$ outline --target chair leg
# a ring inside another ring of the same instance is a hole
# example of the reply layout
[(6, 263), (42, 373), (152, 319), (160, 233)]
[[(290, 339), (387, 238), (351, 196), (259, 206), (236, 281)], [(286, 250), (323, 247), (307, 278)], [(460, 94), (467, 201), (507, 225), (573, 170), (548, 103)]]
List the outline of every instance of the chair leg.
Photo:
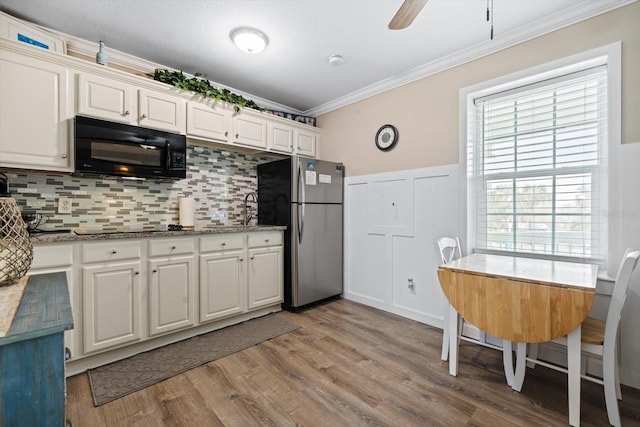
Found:
[(528, 367), (526, 368), (534, 369), (536, 365), (535, 360), (537, 360), (538, 356), (539, 348), (539, 344), (537, 343), (531, 343), (533, 344), (528, 344), (528, 358), (533, 359), (533, 361), (527, 361), (526, 366)]
[(514, 375), (512, 347), (512, 342), (508, 340), (503, 340), (503, 366), (507, 383), (508, 385), (512, 387), (514, 383)]
[(450, 346), (449, 337), (449, 308), (448, 303), (445, 310), (443, 328), (443, 337), (442, 341), (441, 360), (446, 361), (448, 360), (449, 352), (449, 344)]
[(621, 426), (620, 416), (619, 412), (617, 396), (616, 373), (616, 356), (615, 351), (605, 351), (603, 353), (602, 365), (605, 396), (606, 405), (609, 423), (615, 427)]
[(616, 392), (616, 396), (618, 400), (622, 400), (621, 387), (620, 383), (619, 370), (620, 362), (619, 357), (620, 357), (618, 352), (616, 350), (615, 365), (615, 378)]
[(521, 391), (525, 375), (525, 372), (527, 344), (519, 342), (516, 345), (516, 359), (514, 377), (512, 387), (515, 390), (519, 392)]

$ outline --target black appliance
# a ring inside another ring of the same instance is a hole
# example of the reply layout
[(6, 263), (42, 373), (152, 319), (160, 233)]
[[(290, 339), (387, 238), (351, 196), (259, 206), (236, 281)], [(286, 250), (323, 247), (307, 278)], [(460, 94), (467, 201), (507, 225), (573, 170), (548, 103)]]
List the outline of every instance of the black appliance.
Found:
[(183, 135), (123, 124), (115, 123), (76, 115), (74, 122), (75, 136), (75, 175), (112, 175), (129, 177), (171, 179), (186, 179), (186, 137)]
[(9, 185), (7, 175), (1, 172), (0, 173), (0, 197), (9, 197)]

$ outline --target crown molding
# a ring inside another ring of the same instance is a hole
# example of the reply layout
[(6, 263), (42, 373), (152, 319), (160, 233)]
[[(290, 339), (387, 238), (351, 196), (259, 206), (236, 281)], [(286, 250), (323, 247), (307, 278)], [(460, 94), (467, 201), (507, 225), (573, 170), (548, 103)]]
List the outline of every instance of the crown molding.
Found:
[(501, 34), (490, 43), (482, 42), (463, 50), (419, 66), (400, 74), (373, 84), (303, 112), (303, 115), (316, 117), (407, 84), (412, 82), (500, 51), (557, 30), (638, 1), (639, 0), (617, 0), (604, 4), (593, 1), (584, 1), (571, 9), (570, 13), (564, 12), (548, 16), (543, 22), (535, 22), (519, 30)]
[[(213, 86), (225, 88), (246, 98), (251, 99), (264, 108), (301, 115), (316, 117), (429, 76), (500, 51), (543, 35), (638, 1), (639, 0), (614, 0), (604, 3), (586, 0), (565, 12), (556, 13), (545, 18), (544, 22), (535, 22), (519, 30), (501, 34), (489, 43), (482, 42), (468, 48), (419, 66), (397, 75), (380, 81), (305, 111), (297, 109), (212, 81)], [(156, 68), (177, 70), (107, 47), (106, 51), (110, 63), (129, 70), (140, 75), (152, 76)], [(92, 42), (34, 24), (28, 23), (58, 36), (66, 42), (67, 53), (93, 58), (98, 48), (97, 42)]]
[[(105, 46), (105, 52), (109, 60), (109, 64), (115, 65), (131, 71), (137, 75), (144, 75), (153, 79), (154, 72), (156, 68), (167, 69), (174, 71), (181, 71), (141, 58)], [(78, 55), (83, 57), (94, 58), (98, 48), (98, 43), (89, 41), (70, 35), (39, 26), (39, 28), (54, 34), (64, 40), (66, 44), (67, 55)], [(290, 107), (267, 99), (262, 98), (226, 85), (210, 80), (212, 85), (221, 88), (225, 88), (248, 99), (250, 99), (263, 108), (295, 114), (302, 115), (302, 111)], [(188, 73), (183, 73), (190, 78), (194, 76)]]

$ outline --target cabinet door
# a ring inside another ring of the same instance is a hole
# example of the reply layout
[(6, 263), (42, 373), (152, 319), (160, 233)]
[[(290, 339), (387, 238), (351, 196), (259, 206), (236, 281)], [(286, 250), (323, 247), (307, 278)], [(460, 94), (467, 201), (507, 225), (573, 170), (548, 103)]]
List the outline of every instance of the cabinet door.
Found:
[(73, 261), (73, 247), (69, 244), (46, 244), (42, 245), (34, 245), (33, 250), (33, 260), (28, 274), (32, 275), (59, 272), (64, 272), (66, 277), (74, 322), (74, 328), (64, 332), (64, 346), (70, 350), (70, 356), (72, 360), (79, 355), (79, 351), (75, 347), (78, 338), (75, 338), (81, 328), (79, 321), (79, 308), (81, 305), (74, 299), (75, 289), (74, 276), (72, 267)]
[(168, 259), (159, 259), (149, 260), (150, 323), (149, 330), (150, 335), (157, 335), (194, 325), (195, 319), (195, 290), (194, 255), (189, 256), (175, 257)]
[(269, 150), (290, 154), (293, 152), (293, 128), (280, 123), (269, 122), (268, 125)]
[(140, 126), (159, 129), (184, 134), (186, 133), (186, 100), (173, 95), (144, 89), (138, 90), (138, 123)]
[(220, 106), (213, 106), (196, 102), (187, 102), (187, 135), (206, 138), (222, 142), (228, 142), (231, 128), (231, 112)]
[(267, 124), (266, 120), (244, 114), (236, 114), (233, 118), (233, 124), (234, 142), (241, 145), (265, 149), (267, 148)]
[(78, 114), (95, 117), (107, 120), (131, 124), (135, 124), (136, 111), (132, 88), (129, 84), (116, 80), (90, 74), (83, 73), (78, 76)]
[(297, 129), (294, 131), (295, 145), (295, 150), (296, 154), (304, 156), (311, 157), (315, 158), (317, 154), (317, 144), (319, 139), (319, 135), (311, 131)]
[(0, 166), (15, 168), (61, 171), (71, 171), (73, 167), (68, 130), (70, 121), (73, 117), (69, 71), (64, 67), (11, 52), (0, 51)]
[(141, 336), (140, 319), (141, 306), (139, 273), (140, 269), (140, 262), (136, 261), (83, 267), (83, 314), (84, 348), (85, 354), (140, 340)]
[(259, 249), (249, 249), (249, 255), (248, 288), (248, 299), (249, 309), (254, 309), (282, 302), (283, 290), (283, 277), (282, 273), (283, 267), (283, 252), (282, 247), (270, 247)]
[(230, 251), (228, 252), (214, 253), (200, 256), (200, 321), (204, 322), (225, 317), (235, 314), (246, 312), (246, 279), (244, 251)]

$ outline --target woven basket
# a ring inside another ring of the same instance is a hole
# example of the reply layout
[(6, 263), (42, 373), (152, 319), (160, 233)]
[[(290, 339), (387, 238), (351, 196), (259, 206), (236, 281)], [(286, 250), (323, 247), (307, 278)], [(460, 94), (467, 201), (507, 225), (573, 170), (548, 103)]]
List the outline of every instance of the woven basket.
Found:
[(0, 197), (0, 286), (6, 286), (14, 283), (19, 279), (26, 275), (31, 265), (33, 258), (33, 247), (28, 234), (25, 223), (23, 221), (15, 199), (8, 197)]

